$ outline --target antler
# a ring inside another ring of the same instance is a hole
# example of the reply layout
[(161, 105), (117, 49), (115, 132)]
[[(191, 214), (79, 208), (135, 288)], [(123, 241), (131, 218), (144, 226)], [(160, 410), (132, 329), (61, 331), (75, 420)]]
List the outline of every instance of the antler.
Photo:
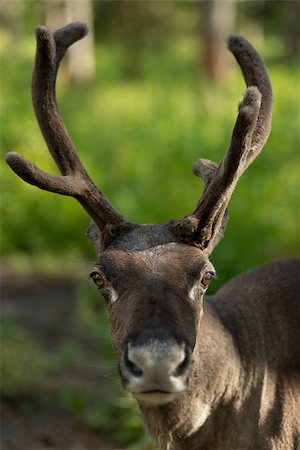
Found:
[(248, 88), (239, 107), (239, 111), (232, 135), (230, 144), (223, 160), (219, 166), (208, 160), (201, 159), (196, 162), (193, 169), (195, 174), (203, 178), (205, 182), (204, 192), (193, 213), (186, 218), (171, 224), (175, 231), (183, 228), (190, 229), (187, 233), (196, 245), (210, 253), (222, 237), (227, 219), (226, 209), (239, 178), (261, 151), (269, 135), (271, 127), (272, 105), (272, 87), (264, 63), (254, 48), (242, 36), (231, 36), (228, 40), (228, 48), (233, 53), (241, 68)]
[[(56, 78), (59, 65), (68, 47), (86, 35), (88, 30), (84, 24), (78, 22), (66, 26), (52, 34), (44, 27), (40, 26), (36, 29), (37, 47), (35, 65), (32, 84), (32, 96), (35, 113), (43, 135), (50, 152), (63, 176), (50, 175), (16, 152), (7, 153), (6, 160), (15, 173), (25, 181), (42, 189), (76, 198), (89, 214), (101, 232), (105, 231), (102, 245), (106, 245), (117, 230), (131, 226), (120, 213), (114, 209), (102, 192), (94, 185), (81, 162), (60, 116), (56, 102), (55, 89)], [(223, 160), (219, 166), (208, 160), (199, 160), (194, 166), (194, 173), (205, 180), (204, 192), (193, 213), (183, 219), (170, 222), (173, 231), (209, 253), (221, 238), (226, 225), (227, 217), (226, 208), (239, 178), (260, 152), (270, 133), (272, 109), (272, 89), (266, 69), (262, 60), (255, 50), (246, 40), (239, 36), (231, 36), (228, 41), (228, 48), (235, 56), (242, 70), (248, 88), (241, 104), (229, 147)]]
[(56, 193), (71, 196), (77, 199), (94, 221), (102, 232), (106, 226), (122, 226), (127, 223), (120, 213), (114, 209), (102, 192), (92, 182), (78, 156), (74, 146), (66, 130), (58, 110), (55, 91), (56, 78), (59, 65), (68, 47), (86, 35), (88, 30), (85, 24), (76, 22), (62, 28), (51, 34), (48, 29), (42, 26), (37, 27), (36, 32), (37, 44), (35, 64), (32, 83), (32, 97), (35, 113), (41, 130), (50, 152), (63, 176), (58, 176), (46, 173), (40, 169), (34, 164), (16, 152), (7, 153), (6, 160), (14, 172), (25, 181), (42, 189)]

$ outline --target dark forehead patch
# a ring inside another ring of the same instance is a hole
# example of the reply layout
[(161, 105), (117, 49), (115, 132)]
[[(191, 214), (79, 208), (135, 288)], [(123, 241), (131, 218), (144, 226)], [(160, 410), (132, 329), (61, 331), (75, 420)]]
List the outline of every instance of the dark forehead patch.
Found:
[(124, 233), (117, 236), (108, 247), (107, 250), (111, 250), (116, 249), (120, 250), (133, 252), (146, 250), (150, 248), (172, 242), (180, 242), (180, 239), (174, 235), (167, 224), (150, 224), (148, 225), (133, 225), (129, 230)]

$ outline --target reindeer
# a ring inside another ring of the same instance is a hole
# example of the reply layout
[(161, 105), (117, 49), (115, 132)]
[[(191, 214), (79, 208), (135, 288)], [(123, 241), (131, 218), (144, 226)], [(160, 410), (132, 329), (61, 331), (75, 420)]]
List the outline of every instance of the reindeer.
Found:
[(128, 222), (110, 203), (101, 191), (93, 184), (79, 158), (58, 111), (55, 94), (55, 86), (58, 67), (68, 47), (87, 33), (86, 25), (74, 22), (51, 34), (43, 25), (36, 29), (37, 47), (32, 86), (32, 97), (36, 116), (45, 140), (62, 176), (48, 174), (16, 152), (8, 153), (6, 159), (13, 171), (25, 181), (42, 189), (76, 198), (93, 220), (87, 234), (94, 244), (99, 259), (89, 275), (105, 298), (111, 329), (112, 339), (118, 358), (122, 384), (137, 400), (147, 429), (160, 447), (167, 449), (252, 449), (295, 450), (300, 448), (300, 315), (299, 260), (277, 261), (238, 276), (230, 281), (213, 296), (205, 297), (205, 292), (216, 273), (208, 257), (223, 236), (227, 219), (227, 206), (239, 178), (261, 151), (270, 133), (272, 104), (272, 89), (264, 63), (253, 47), (241, 36), (230, 36), (228, 46), (241, 68), (248, 87), (241, 103), (229, 146), (224, 158), (219, 166), (208, 160), (199, 159), (193, 171), (205, 181), (204, 191), (194, 211), (184, 218), (161, 224), (141, 225)]

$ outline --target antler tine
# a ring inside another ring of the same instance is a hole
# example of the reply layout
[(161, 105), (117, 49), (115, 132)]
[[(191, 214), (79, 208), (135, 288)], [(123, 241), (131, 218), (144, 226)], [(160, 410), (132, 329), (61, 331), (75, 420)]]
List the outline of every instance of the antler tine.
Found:
[(227, 221), (226, 209), (239, 178), (260, 152), (269, 135), (271, 127), (272, 103), (272, 87), (264, 63), (253, 47), (243, 38), (239, 36), (231, 36), (228, 41), (228, 46), (236, 58), (242, 70), (248, 88), (239, 107), (239, 111), (232, 135), (231, 142), (223, 160), (219, 166), (207, 160), (199, 160), (194, 167), (194, 172), (205, 180), (204, 192), (193, 213), (187, 217), (193, 224), (190, 234), (190, 239), (209, 254), (221, 238)]
[(40, 169), (33, 163), (16, 152), (9, 152), (6, 156), (6, 161), (14, 172), (18, 175), (25, 181), (30, 184), (34, 185), (44, 190), (50, 190), (55, 193), (72, 196), (79, 195), (79, 192), (74, 185), (74, 176), (60, 176), (49, 174)]
[(248, 159), (247, 164), (245, 164), (244, 170), (247, 168), (260, 152), (267, 140), (271, 130), (272, 110), (273, 101), (272, 86), (264, 62), (260, 56), (247, 40), (240, 36), (236, 35), (230, 35), (227, 41), (228, 48), (232, 53), (236, 59), (241, 69), (247, 86), (257, 86), (262, 97), (260, 110), (254, 133), (253, 133), (251, 145), (252, 149), (252, 156), (248, 155)]
[(213, 246), (220, 240), (215, 238), (218, 234), (220, 239), (223, 235), (219, 233), (226, 209), (237, 182), (244, 170), (248, 152), (251, 154), (251, 142), (258, 118), (261, 102), (261, 95), (256, 87), (249, 87), (240, 106), (239, 112), (233, 132), (229, 148), (222, 162), (216, 170), (215, 174), (207, 185), (201, 198), (192, 216), (199, 218), (197, 240), (202, 248), (211, 251)]
[(55, 89), (56, 77), (60, 62), (68, 47), (78, 40), (85, 36), (88, 30), (85, 24), (77, 22), (61, 28), (52, 34), (48, 29), (42, 26), (37, 27), (36, 31), (37, 45), (35, 65), (32, 83), (32, 97), (35, 113), (41, 130), (50, 152), (63, 176), (51, 175), (39, 169), (36, 165), (17, 153), (11, 151), (6, 157), (6, 161), (14, 171), (18, 175), (25, 181), (42, 189), (61, 194), (72, 196), (78, 200), (101, 230), (107, 225), (120, 225), (127, 222), (119, 212), (115, 210), (101, 191), (93, 184), (86, 171), (65, 128), (57, 107)]
[(40, 26), (36, 28), (37, 47), (35, 65), (32, 82), (32, 97), (35, 113), (41, 130), (52, 156), (63, 175), (67, 175), (76, 172), (86, 173), (75, 150), (74, 146), (66, 130), (59, 113), (56, 101), (55, 84), (59, 64), (67, 48), (77, 40), (81, 38), (87, 33), (87, 29), (85, 25), (80, 23), (72, 23), (52, 34), (46, 27)]

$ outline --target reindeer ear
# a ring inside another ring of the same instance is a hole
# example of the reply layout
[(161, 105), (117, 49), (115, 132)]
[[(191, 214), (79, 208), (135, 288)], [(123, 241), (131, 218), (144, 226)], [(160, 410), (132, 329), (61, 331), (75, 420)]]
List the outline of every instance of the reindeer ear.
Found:
[(89, 227), (86, 232), (86, 234), (93, 244), (95, 248), (97, 255), (99, 256), (102, 250), (102, 234), (98, 226), (92, 221)]
[(86, 232), (86, 234), (93, 244), (95, 248), (97, 255), (100, 256), (100, 255), (116, 237), (123, 233), (126, 233), (137, 225), (127, 222), (119, 225), (113, 225), (107, 224), (102, 231), (93, 220), (90, 225)]

